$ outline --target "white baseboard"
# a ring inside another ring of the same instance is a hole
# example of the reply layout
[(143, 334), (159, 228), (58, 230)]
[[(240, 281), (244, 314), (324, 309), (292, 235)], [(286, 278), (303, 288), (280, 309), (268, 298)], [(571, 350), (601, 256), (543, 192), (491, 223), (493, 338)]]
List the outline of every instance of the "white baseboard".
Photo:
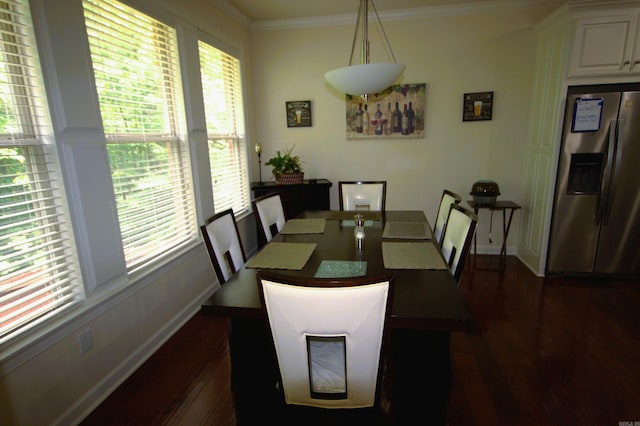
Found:
[[(482, 255), (499, 255), (500, 253), (501, 247), (486, 245), (477, 245), (477, 254)], [(507, 255), (515, 255), (517, 247), (515, 246), (507, 246)], [(474, 254), (474, 250), (472, 245), (470, 252), (472, 254)]]
[(169, 339), (177, 331), (200, 310), (202, 304), (211, 294), (211, 287), (204, 291), (162, 328), (143, 344), (107, 376), (99, 382), (88, 392), (68, 409), (52, 424), (57, 425), (63, 425), (78, 424), (92, 412), (114, 391), (123, 383)]

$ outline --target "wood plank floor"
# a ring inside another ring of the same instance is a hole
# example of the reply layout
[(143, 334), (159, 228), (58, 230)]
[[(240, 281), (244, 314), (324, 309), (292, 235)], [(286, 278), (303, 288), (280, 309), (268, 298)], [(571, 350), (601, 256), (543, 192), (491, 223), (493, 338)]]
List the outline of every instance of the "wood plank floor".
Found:
[[(497, 265), (493, 256), (471, 256), (461, 284), (461, 290), (477, 322), (477, 330), (467, 333), (453, 333), (451, 341), (453, 387), (448, 412), (447, 425), (615, 425), (627, 421), (640, 421), (640, 282), (589, 280), (545, 279), (536, 277), (514, 257), (508, 256), (504, 272), (483, 269)], [(129, 425), (152, 424), (181, 425), (235, 425), (234, 402), (229, 388), (230, 369), (226, 321), (197, 314), (84, 421), (83, 425)]]

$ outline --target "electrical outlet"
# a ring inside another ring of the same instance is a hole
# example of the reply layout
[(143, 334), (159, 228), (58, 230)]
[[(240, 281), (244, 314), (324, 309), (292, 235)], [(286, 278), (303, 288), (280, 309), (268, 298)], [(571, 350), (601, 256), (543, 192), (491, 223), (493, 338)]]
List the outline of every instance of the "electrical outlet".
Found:
[(88, 329), (84, 331), (78, 336), (78, 341), (81, 354), (85, 354), (93, 348), (92, 334), (90, 329)]

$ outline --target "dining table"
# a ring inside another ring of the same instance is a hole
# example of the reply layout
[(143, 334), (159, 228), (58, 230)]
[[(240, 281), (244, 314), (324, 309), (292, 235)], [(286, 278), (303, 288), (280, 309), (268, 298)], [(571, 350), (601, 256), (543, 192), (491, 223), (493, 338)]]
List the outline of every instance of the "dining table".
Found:
[[(474, 327), (473, 317), (433, 235), (432, 228), (422, 210), (354, 211), (305, 211), (295, 218), (288, 220), (282, 230), (200, 306), (203, 314), (230, 319), (229, 345), (231, 361), (231, 385), (235, 400), (238, 423), (250, 424), (257, 414), (261, 417), (282, 403), (280, 394), (272, 391), (278, 379), (278, 369), (265, 312), (262, 307), (256, 272), (261, 269), (277, 269), (280, 273), (303, 277), (343, 277), (361, 275), (378, 275), (391, 272), (396, 279), (389, 321), (390, 337), (387, 354), (393, 416), (397, 424), (406, 424), (422, 417), (430, 424), (444, 424), (451, 384), (450, 337), (452, 332), (466, 332)], [(354, 235), (357, 214), (364, 218), (364, 237), (359, 245)]]

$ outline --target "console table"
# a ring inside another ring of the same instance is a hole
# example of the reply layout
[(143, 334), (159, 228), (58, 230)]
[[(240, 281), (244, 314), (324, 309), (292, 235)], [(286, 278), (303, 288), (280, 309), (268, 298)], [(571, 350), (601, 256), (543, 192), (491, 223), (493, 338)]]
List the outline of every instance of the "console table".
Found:
[(312, 179), (310, 180), (304, 180), (302, 184), (277, 184), (273, 181), (265, 182), (261, 184), (257, 182), (253, 182), (251, 186), (252, 191), (255, 198), (275, 192), (279, 193), (283, 203), (286, 219), (296, 218), (302, 211), (309, 210), (330, 210), (329, 189), (333, 183), (326, 179)]

